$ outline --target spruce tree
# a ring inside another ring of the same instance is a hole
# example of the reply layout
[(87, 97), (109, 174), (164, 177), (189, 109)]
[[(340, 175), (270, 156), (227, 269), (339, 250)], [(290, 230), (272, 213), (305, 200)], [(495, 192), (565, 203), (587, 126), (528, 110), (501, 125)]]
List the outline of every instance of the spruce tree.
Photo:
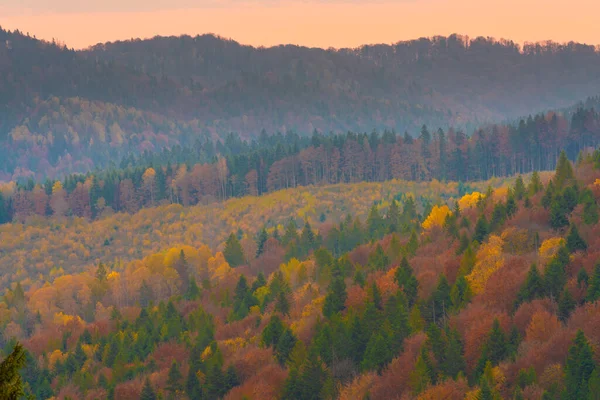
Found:
[(259, 234), (257, 241), (257, 248), (256, 257), (258, 257), (263, 254), (265, 244), (268, 239), (268, 235), (266, 229), (263, 227)]
[(475, 231), (473, 236), (473, 240), (478, 242), (479, 244), (483, 243), (489, 232), (489, 228), (488, 223), (486, 217), (482, 214), (478, 219), (475, 227)]
[(587, 291), (586, 300), (590, 302), (594, 302), (600, 299), (600, 262), (595, 265), (595, 266)]
[(589, 383), (590, 378), (596, 366), (593, 357), (593, 351), (583, 331), (579, 330), (569, 351), (566, 362), (565, 369), (565, 392), (563, 398), (567, 400), (574, 400), (585, 399), (588, 397)]
[(339, 266), (335, 266), (333, 272), (333, 278), (329, 286), (327, 295), (326, 296), (323, 308), (323, 313), (326, 317), (330, 317), (334, 314), (341, 311), (345, 308), (345, 302), (347, 297), (346, 286), (344, 278), (339, 270)]
[(157, 396), (148, 378), (146, 378), (144, 385), (142, 388), (142, 391), (140, 396), (140, 400), (157, 400)]
[(246, 260), (244, 254), (243, 249), (236, 235), (232, 233), (227, 239), (223, 253), (225, 259), (232, 268), (234, 268), (244, 264)]
[(560, 320), (565, 324), (571, 313), (576, 307), (576, 303), (570, 291), (566, 287), (562, 293), (559, 299), (558, 306), (558, 315)]
[(24, 394), (24, 388), (22, 378), (20, 374), (21, 369), (25, 366), (26, 358), (25, 350), (21, 344), (17, 343), (12, 351), (0, 364), (0, 399), (13, 400), (19, 400)]
[(516, 180), (514, 190), (514, 195), (517, 201), (518, 200), (522, 200), (526, 193), (526, 189), (521, 175), (519, 175)]
[(556, 188), (560, 189), (567, 186), (572, 183), (575, 179), (573, 169), (571, 163), (568, 159), (565, 151), (563, 150), (560, 154), (557, 164), (554, 178), (553, 180)]
[(566, 238), (566, 245), (568, 250), (572, 253), (578, 251), (583, 251), (587, 250), (587, 244), (584, 240), (580, 235), (577, 228), (573, 223), (570, 228), (570, 229)]
[(532, 264), (530, 268), (526, 279), (517, 295), (516, 306), (518, 306), (523, 303), (531, 301), (538, 298), (542, 298), (545, 292), (545, 288), (543, 280), (538, 271), (536, 264)]

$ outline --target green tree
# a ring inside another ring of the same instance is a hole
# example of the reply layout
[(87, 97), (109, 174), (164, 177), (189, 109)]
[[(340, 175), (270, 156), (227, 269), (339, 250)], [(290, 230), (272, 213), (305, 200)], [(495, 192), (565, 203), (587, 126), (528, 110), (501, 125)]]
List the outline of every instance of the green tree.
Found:
[(527, 190), (526, 189), (521, 175), (519, 175), (516, 180), (514, 190), (514, 195), (517, 201), (518, 200), (522, 200), (525, 195)]
[(572, 253), (580, 250), (583, 251), (587, 250), (587, 244), (584, 240), (580, 235), (577, 228), (573, 223), (570, 228), (570, 229), (566, 238), (566, 245), (568, 250)]
[(170, 392), (172, 397), (174, 397), (176, 393), (182, 390), (183, 388), (181, 381), (182, 381), (183, 377), (179, 369), (177, 362), (174, 359), (169, 370), (168, 375), (167, 381), (166, 390)]
[(481, 244), (485, 239), (489, 233), (489, 228), (488, 223), (486, 217), (482, 214), (478, 219), (476, 223), (475, 230), (473, 237), (473, 241), (474, 240)]
[(565, 392), (563, 398), (569, 400), (585, 399), (588, 397), (589, 381), (595, 366), (592, 349), (582, 330), (578, 330), (572, 346), (570, 347), (565, 366)]
[(595, 266), (587, 291), (586, 300), (590, 302), (594, 302), (600, 298), (600, 262), (595, 265)]
[(257, 243), (257, 248), (256, 257), (258, 257), (263, 254), (265, 244), (268, 239), (268, 235), (266, 229), (263, 227), (258, 236)]
[(226, 260), (232, 268), (234, 268), (244, 264), (246, 260), (243, 251), (243, 249), (236, 235), (232, 233), (228, 238), (226, 242), (223, 254)]
[(423, 347), (413, 370), (410, 374), (410, 386), (414, 394), (418, 394), (425, 390), (429, 385), (434, 384), (434, 377), (435, 377), (431, 361), (427, 349)]
[(191, 277), (188, 286), (187, 290), (184, 296), (185, 300), (195, 300), (199, 298), (201, 294), (201, 292), (199, 286), (198, 286), (194, 277)]
[(335, 266), (333, 270), (333, 277), (328, 289), (323, 308), (323, 313), (326, 317), (330, 317), (334, 314), (341, 311), (345, 308), (345, 303), (347, 296), (345, 280), (340, 271), (338, 266)]
[(412, 307), (416, 300), (418, 295), (418, 288), (419, 284), (407, 259), (404, 256), (399, 266), (395, 272), (394, 278), (400, 289), (402, 289), (406, 297), (409, 307)]
[(565, 246), (561, 246), (553, 259), (549, 262), (544, 275), (544, 280), (545, 290), (547, 294), (556, 298), (558, 297), (567, 281), (566, 271), (566, 267), (569, 261), (569, 254), (567, 249)]
[(516, 306), (518, 306), (523, 303), (531, 301), (538, 298), (543, 298), (545, 291), (544, 282), (538, 271), (536, 264), (532, 264), (530, 268), (526, 279), (519, 291), (517, 295)]
[(572, 312), (576, 307), (576, 302), (573, 297), (570, 291), (565, 287), (559, 299), (558, 306), (558, 315), (561, 321), (566, 323)]
[(25, 366), (26, 358), (24, 347), (18, 342), (14, 347), (13, 351), (0, 363), (0, 398), (8, 400), (19, 400), (24, 394), (24, 385), (19, 371)]
[(140, 400), (157, 400), (157, 396), (148, 378), (146, 378), (145, 382), (142, 388), (142, 391), (140, 396)]
[(389, 355), (389, 350), (387, 341), (382, 334), (378, 332), (374, 332), (368, 342), (366, 348), (363, 359), (361, 363), (361, 367), (363, 371), (376, 370), (383, 366), (388, 359)]
[(571, 163), (568, 159), (565, 151), (563, 150), (560, 154), (557, 164), (555, 174), (553, 181), (556, 188), (560, 189), (569, 185), (575, 180), (574, 172)]
[(370, 266), (377, 270), (384, 270), (388, 266), (390, 262), (381, 245), (378, 242), (376, 249), (369, 255), (368, 262)]
[(539, 192), (543, 190), (543, 185), (540, 178), (538, 171), (534, 171), (531, 178), (530, 182), (528, 186), (528, 190), (531, 195), (537, 194)]

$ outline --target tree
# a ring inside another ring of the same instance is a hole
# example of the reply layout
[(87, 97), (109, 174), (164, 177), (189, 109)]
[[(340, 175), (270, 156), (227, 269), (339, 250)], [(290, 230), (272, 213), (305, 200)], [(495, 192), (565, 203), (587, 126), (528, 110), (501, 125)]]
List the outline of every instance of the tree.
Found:
[(329, 286), (327, 295), (326, 296), (323, 308), (323, 313), (326, 317), (330, 317), (334, 314), (341, 311), (345, 308), (345, 302), (347, 297), (346, 286), (344, 279), (338, 266), (336, 265), (333, 270), (333, 278)]
[(185, 299), (190, 300), (195, 300), (199, 298), (201, 294), (201, 292), (199, 286), (198, 286), (194, 277), (191, 277), (191, 278), (188, 285), (187, 290), (184, 296)]
[(150, 382), (148, 378), (146, 378), (140, 397), (140, 400), (157, 400), (157, 396), (152, 387)]
[(572, 346), (570, 347), (565, 366), (565, 392), (563, 398), (569, 400), (586, 399), (588, 395), (588, 383), (595, 368), (592, 349), (582, 330), (578, 330)]
[(566, 287), (562, 293), (559, 299), (558, 306), (558, 315), (560, 320), (565, 324), (571, 313), (576, 307), (576, 303), (570, 291)]
[(277, 296), (277, 298), (275, 306), (275, 311), (279, 312), (283, 315), (288, 315), (289, 317), (290, 308), (290, 304), (287, 295), (288, 294), (283, 291), (281, 291)]
[(174, 359), (169, 370), (168, 375), (166, 389), (168, 391), (171, 393), (171, 397), (174, 397), (177, 392), (182, 391), (183, 387), (181, 383), (183, 377), (179, 369), (177, 362)]
[(403, 291), (406, 297), (409, 307), (413, 305), (417, 298), (418, 294), (418, 288), (419, 284), (407, 259), (404, 256), (401, 261), (400, 266), (396, 269), (394, 277), (395, 280), (398, 285)]
[(516, 180), (514, 190), (514, 195), (517, 201), (518, 200), (522, 200), (526, 193), (526, 189), (521, 175), (519, 175)]
[(530, 268), (526, 279), (518, 293), (516, 302), (516, 306), (520, 305), (520, 304), (534, 300), (534, 299), (543, 297), (545, 292), (544, 282), (538, 271), (536, 264), (532, 264)]
[(257, 241), (257, 248), (256, 257), (258, 257), (263, 254), (264, 250), (265, 243), (266, 243), (268, 239), (268, 235), (266, 230), (263, 226), (263, 228), (260, 232)]
[(533, 171), (533, 173), (530, 182), (528, 186), (528, 190), (531, 195), (537, 194), (539, 192), (543, 190), (543, 185), (540, 178), (538, 171)]
[(380, 332), (374, 332), (367, 344), (363, 359), (361, 363), (361, 367), (363, 371), (374, 370), (378, 369), (383, 366), (389, 357), (388, 343), (384, 337)]
[(435, 376), (429, 355), (427, 349), (423, 347), (417, 360), (414, 368), (410, 375), (410, 385), (412, 390), (414, 394), (418, 394), (425, 390), (429, 385), (434, 383)]
[(476, 223), (475, 230), (473, 237), (473, 240), (476, 241), (481, 244), (485, 239), (487, 236), (489, 232), (489, 228), (488, 223), (486, 217), (482, 214), (478, 219)]
[(588, 285), (586, 300), (590, 302), (594, 302), (600, 298), (600, 262), (595, 265), (594, 271), (590, 280), (589, 287)]
[(24, 394), (24, 388), (22, 378), (19, 371), (25, 366), (26, 360), (26, 355), (23, 346), (19, 343), (17, 343), (12, 351), (0, 364), (0, 398), (8, 400), (19, 400)]
[(544, 278), (545, 292), (551, 296), (558, 297), (567, 281), (566, 271), (566, 267), (569, 261), (569, 254), (566, 246), (561, 246), (555, 256), (550, 262), (546, 268)]
[(568, 250), (572, 253), (580, 250), (584, 252), (587, 248), (587, 245), (583, 238), (579, 234), (577, 227), (572, 223), (566, 239), (566, 245)]
[(224, 251), (223, 252), (225, 259), (229, 264), (230, 266), (234, 268), (244, 264), (246, 261), (244, 254), (243, 249), (237, 237), (234, 233), (231, 233), (226, 242)]
[(555, 174), (553, 181), (556, 188), (560, 189), (569, 185), (575, 180), (573, 169), (571, 163), (568, 159), (565, 151), (563, 150), (560, 154), (557, 163)]

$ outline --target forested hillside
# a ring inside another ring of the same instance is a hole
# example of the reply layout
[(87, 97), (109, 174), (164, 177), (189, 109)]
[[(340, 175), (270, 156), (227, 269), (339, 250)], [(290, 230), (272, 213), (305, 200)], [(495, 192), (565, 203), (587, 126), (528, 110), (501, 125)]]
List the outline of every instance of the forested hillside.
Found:
[(554, 173), (535, 173), (510, 179), (465, 184), (430, 182), (357, 183), (289, 189), (258, 197), (246, 197), (206, 206), (166, 205), (129, 214), (100, 215), (96, 221), (62, 216), (29, 218), (26, 224), (14, 223), (0, 227), (4, 297), (0, 307), (1, 346), (6, 357), (20, 341), (24, 346), (23, 391), (44, 399), (151, 399), (155, 398), (198, 399), (472, 399), (593, 399), (600, 381), (600, 365), (598, 361), (600, 276), (599, 247), (600, 152), (584, 152), (574, 166), (562, 151)]
[(0, 180), (51, 178), (108, 167), (130, 153), (139, 155), (146, 151), (156, 152), (178, 145), (188, 147), (200, 142), (223, 140), (228, 133), (235, 132), (244, 139), (257, 138), (264, 128), (269, 134), (295, 132), (303, 136), (314, 132), (369, 132), (373, 129), (394, 131), (417, 137), (423, 124), (433, 132), (454, 127), (469, 136), (481, 125), (568, 106), (600, 92), (600, 53), (593, 45), (541, 43), (521, 47), (509, 41), (451, 36), (348, 49), (329, 50), (284, 46), (269, 48), (254, 48), (212, 36), (166, 38), (102, 44), (83, 51), (73, 51), (54, 43), (43, 42), (16, 32), (0, 30), (0, 149), (5, 156), (0, 159)]
[[(269, 136), (263, 132), (256, 141), (247, 142), (232, 133), (226, 136), (223, 143), (214, 144), (211, 140), (197, 141), (191, 146), (177, 146), (158, 152), (148, 150), (138, 157), (130, 154), (122, 159), (119, 166), (87, 174), (68, 175), (64, 180), (48, 180), (38, 184), (32, 179), (0, 185), (0, 223), (16, 220), (24, 221), (33, 216), (73, 216), (93, 218), (112, 212), (131, 212), (161, 204), (207, 204), (245, 195), (256, 196), (286, 188), (302, 186), (360, 182), (382, 182), (392, 179), (411, 181), (477, 181), (539, 170), (553, 170), (559, 151), (564, 148), (568, 157), (574, 160), (582, 150), (597, 148), (600, 140), (600, 114), (593, 109), (580, 107), (561, 113), (551, 112), (530, 117), (513, 124), (491, 125), (479, 129), (470, 137), (454, 129), (431, 131), (426, 126), (422, 127), (417, 138), (388, 131), (382, 133), (323, 135), (316, 132), (310, 137), (291, 133)], [(171, 137), (163, 136), (165, 144)], [(592, 106), (596, 98), (586, 104)]]

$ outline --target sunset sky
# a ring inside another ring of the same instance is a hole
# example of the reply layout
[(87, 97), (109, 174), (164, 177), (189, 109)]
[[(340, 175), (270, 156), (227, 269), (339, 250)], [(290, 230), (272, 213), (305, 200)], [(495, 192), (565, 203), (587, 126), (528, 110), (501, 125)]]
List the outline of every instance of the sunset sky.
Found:
[(553, 40), (561, 42), (570, 40), (600, 45), (600, 2), (596, 0), (573, 0), (568, 2), (556, 0), (326, 0), (49, 0), (0, 0), (0, 26), (6, 29), (17, 29), (47, 40), (55, 38), (74, 48), (83, 48), (99, 42), (167, 35), (214, 33), (246, 44), (268, 46), (286, 43), (322, 47), (353, 47), (368, 43), (387, 43), (427, 36), (457, 33), (473, 36), (491, 36), (511, 39), (521, 43), (527, 41)]

